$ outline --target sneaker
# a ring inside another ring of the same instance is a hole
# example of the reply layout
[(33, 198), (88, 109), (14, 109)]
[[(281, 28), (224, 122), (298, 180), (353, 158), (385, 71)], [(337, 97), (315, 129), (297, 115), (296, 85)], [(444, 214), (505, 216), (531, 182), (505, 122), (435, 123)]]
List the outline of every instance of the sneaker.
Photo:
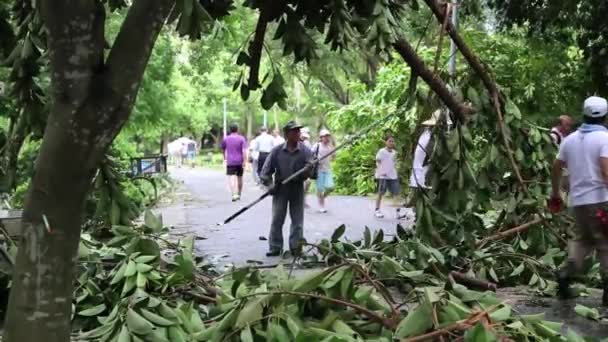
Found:
[(324, 214), (322, 213), (327, 213), (327, 209), (323, 208), (320, 208), (318, 211), (318, 212)]
[(405, 219), (407, 218), (407, 214), (405, 213), (402, 214), (400, 210), (401, 209), (397, 209), (396, 214), (396, 219), (399, 220)]
[(233, 196), (232, 194), (232, 202), (235, 202), (239, 200), (240, 199), (238, 195), (234, 194)]
[(378, 218), (384, 218), (384, 214), (378, 209), (376, 210), (375, 211), (375, 217)]

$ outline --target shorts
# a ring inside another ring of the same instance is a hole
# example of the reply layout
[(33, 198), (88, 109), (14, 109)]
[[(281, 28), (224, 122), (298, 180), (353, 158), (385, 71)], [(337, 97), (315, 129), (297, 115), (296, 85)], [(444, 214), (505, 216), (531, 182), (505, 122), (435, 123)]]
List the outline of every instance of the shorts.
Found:
[(400, 193), (400, 184), (398, 179), (377, 179), (377, 192), (380, 194), (384, 194), (388, 191), (389, 192), (394, 196), (399, 195)]
[(189, 151), (187, 154), (187, 159), (192, 160), (196, 159), (195, 158), (195, 151)]
[(332, 191), (335, 187), (335, 185), (333, 179), (332, 173), (328, 171), (320, 171), (318, 174), (316, 181), (316, 189), (318, 193), (324, 193)]
[(242, 165), (238, 165), (230, 166), (231, 165), (227, 166), (227, 175), (235, 175), (239, 177), (242, 177), (244, 172), (243, 166)]

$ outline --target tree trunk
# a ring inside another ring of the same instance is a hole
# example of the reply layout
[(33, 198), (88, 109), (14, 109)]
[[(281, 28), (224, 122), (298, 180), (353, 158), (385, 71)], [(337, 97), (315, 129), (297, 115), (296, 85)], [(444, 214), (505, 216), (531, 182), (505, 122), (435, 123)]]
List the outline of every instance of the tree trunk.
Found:
[(27, 135), (27, 122), (25, 113), (21, 113), (16, 124), (14, 125), (7, 143), (6, 158), (7, 185), (9, 190), (14, 190), (17, 185), (17, 171), (19, 154)]
[(9, 303), (4, 341), (69, 341), (74, 274), (76, 253), (78, 246), (85, 199), (94, 168), (83, 168), (84, 161), (88, 160), (89, 149), (74, 142), (68, 133), (67, 125), (48, 127), (36, 164), (34, 176), (24, 205), (22, 235), (19, 246)]
[(97, 0), (56, 0), (41, 2), (40, 12), (48, 35), (48, 51), (51, 80), (51, 99), (50, 114), (29, 190), (24, 204), (22, 231), (10, 296), (3, 340), (7, 342), (64, 342), (70, 340), (71, 305), (72, 301), (75, 265), (85, 202), (92, 178), (107, 149), (129, 117), (143, 74), (156, 39), (173, 5), (174, 0), (134, 0), (112, 47), (104, 63), (105, 25), (105, 6)]

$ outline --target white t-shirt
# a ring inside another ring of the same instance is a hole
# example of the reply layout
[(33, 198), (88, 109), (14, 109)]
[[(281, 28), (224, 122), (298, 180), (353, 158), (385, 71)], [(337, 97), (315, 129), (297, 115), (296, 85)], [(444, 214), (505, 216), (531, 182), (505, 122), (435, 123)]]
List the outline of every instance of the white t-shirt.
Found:
[(432, 133), (430, 129), (425, 129), (419, 138), (417, 144), (414, 155), (413, 163), (412, 172), (410, 179), (410, 186), (415, 188), (419, 187), (426, 188), (426, 177), (428, 170), (428, 165), (424, 166), (424, 161), (427, 155), (427, 151), (426, 150), (430, 141)]
[(259, 135), (254, 141), (255, 141), (255, 145), (254, 150), (263, 153), (270, 153), (275, 145), (274, 144), (274, 137), (273, 137), (269, 134), (264, 132)]
[[(333, 146), (330, 144), (325, 145), (321, 143), (316, 143), (311, 149), (313, 156), (317, 156), (318, 158), (322, 158), (328, 154), (333, 150)], [(321, 161), (318, 166), (318, 172), (329, 172), (331, 169), (331, 163), (332, 157), (328, 157)]]
[(275, 147), (283, 144), (284, 142), (285, 144), (285, 139), (283, 137), (279, 136), (275, 137), (273, 137), (273, 146)]
[(259, 158), (259, 151), (256, 150), (256, 143), (255, 139), (249, 142), (249, 155), (251, 156), (252, 160), (258, 160)]
[(608, 187), (604, 181), (601, 173), (600, 162), (600, 157), (608, 158), (608, 131), (596, 131), (583, 134), (579, 130), (564, 139), (561, 144), (558, 156), (558, 159), (566, 163), (566, 167), (569, 173), (570, 193), (570, 206), (577, 206), (608, 202)]
[(385, 179), (394, 180), (398, 179), (397, 171), (395, 165), (396, 151), (394, 150), (390, 151), (385, 148), (381, 148), (378, 152), (376, 156), (376, 160), (379, 164), (376, 169), (375, 176), (376, 179)]

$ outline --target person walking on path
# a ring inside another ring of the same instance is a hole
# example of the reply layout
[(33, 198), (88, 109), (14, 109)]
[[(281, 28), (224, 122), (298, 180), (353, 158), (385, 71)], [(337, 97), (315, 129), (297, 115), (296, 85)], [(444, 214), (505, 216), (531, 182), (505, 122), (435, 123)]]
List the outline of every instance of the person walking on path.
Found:
[[(397, 172), (395, 164), (396, 157), (395, 144), (395, 139), (391, 136), (387, 136), (385, 139), (385, 147), (379, 150), (376, 155), (376, 167), (375, 176), (377, 183), (377, 189), (378, 195), (376, 203), (375, 214), (376, 218), (383, 218), (384, 216), (381, 210), (381, 204), (383, 196), (388, 190), (395, 199), (400, 193), (400, 186)], [(400, 210), (397, 208), (397, 218), (400, 219), (404, 217), (400, 215)]]
[(243, 185), (243, 177), (245, 162), (246, 162), (247, 146), (246, 139), (238, 133), (238, 125), (234, 123), (230, 125), (230, 134), (224, 138), (221, 146), (223, 151), (224, 159), (229, 180), (230, 190), (232, 194), (232, 201), (238, 201), (241, 197)]
[(281, 145), (286, 142), (285, 141), (285, 140), (281, 135), (278, 129), (274, 129), (272, 133), (274, 147)]
[(608, 307), (608, 129), (604, 126), (608, 112), (608, 103), (605, 98), (591, 97), (584, 101), (583, 110), (583, 125), (575, 132), (565, 138), (561, 143), (557, 159), (554, 162), (552, 174), (552, 196), (548, 206), (554, 213), (561, 209), (561, 193), (562, 169), (567, 169), (569, 173), (570, 195), (570, 205), (576, 221), (576, 228), (575, 237), (568, 242), (568, 260), (566, 266), (558, 273), (558, 293), (563, 300), (572, 296), (569, 285), (573, 277), (579, 274), (582, 270), (584, 258), (595, 248), (599, 259), (604, 291), (603, 296), (603, 305)]
[[(307, 127), (303, 127), (301, 130), (301, 136), (300, 140), (307, 148), (312, 149), (312, 145), (310, 141), (310, 129)], [(309, 179), (305, 181), (304, 185), (305, 189), (305, 193), (308, 194), (309, 192), (310, 187), (311, 183), (312, 183), (310, 179)], [(305, 208), (309, 208), (310, 207), (308, 203), (307, 204), (306, 195), (305, 198)]]
[(432, 114), (431, 118), (421, 123), (424, 127), (423, 131), (419, 137), (415, 148), (413, 160), (412, 171), (410, 178), (409, 184), (411, 191), (406, 206), (415, 209), (417, 198), (422, 190), (427, 189), (426, 179), (428, 174), (430, 153), (433, 149), (432, 134), (433, 128), (437, 123), (440, 118), (441, 112), (442, 111), (438, 110)]
[(257, 132), (255, 136), (249, 143), (248, 155), (249, 157), (248, 159), (251, 166), (251, 171), (254, 182), (256, 185), (260, 183), (259, 178), (258, 165), (259, 155), (259, 151), (256, 150), (256, 139), (260, 136), (261, 132)]
[(559, 147), (564, 139), (571, 133), (573, 125), (573, 119), (568, 115), (561, 115), (558, 119), (558, 124), (550, 130), (550, 134), (553, 142), (555, 146)]
[(303, 238), (304, 210), (304, 201), (305, 197), (304, 186), (304, 181), (310, 177), (310, 173), (306, 173), (284, 185), (281, 182), (306, 166), (312, 161), (312, 152), (300, 140), (301, 126), (291, 120), (283, 129), (288, 140), (281, 145), (275, 147), (267, 158), (260, 175), (262, 182), (271, 189), (273, 195), (272, 208), (272, 219), (269, 237), (269, 250), (266, 256), (281, 256), (283, 248), (283, 235), (282, 230), (288, 208), (291, 220), (291, 225), (289, 239), (289, 247), (292, 255), (299, 255), (302, 249), (301, 242)]
[[(316, 188), (319, 205), (319, 213), (327, 213), (326, 205), (326, 199), (329, 194), (335, 187), (331, 170), (331, 162), (333, 159), (333, 155), (319, 162), (318, 167), (318, 173), (316, 181)], [(319, 134), (320, 140), (312, 149), (314, 157), (318, 159), (322, 158), (329, 154), (334, 148), (331, 138), (331, 133), (326, 129), (322, 129)]]
[(254, 140), (254, 149), (258, 154), (258, 158), (257, 171), (258, 175), (261, 174), (262, 168), (264, 164), (266, 159), (272, 150), (274, 146), (274, 137), (269, 134), (266, 127), (262, 127), (260, 135)]

